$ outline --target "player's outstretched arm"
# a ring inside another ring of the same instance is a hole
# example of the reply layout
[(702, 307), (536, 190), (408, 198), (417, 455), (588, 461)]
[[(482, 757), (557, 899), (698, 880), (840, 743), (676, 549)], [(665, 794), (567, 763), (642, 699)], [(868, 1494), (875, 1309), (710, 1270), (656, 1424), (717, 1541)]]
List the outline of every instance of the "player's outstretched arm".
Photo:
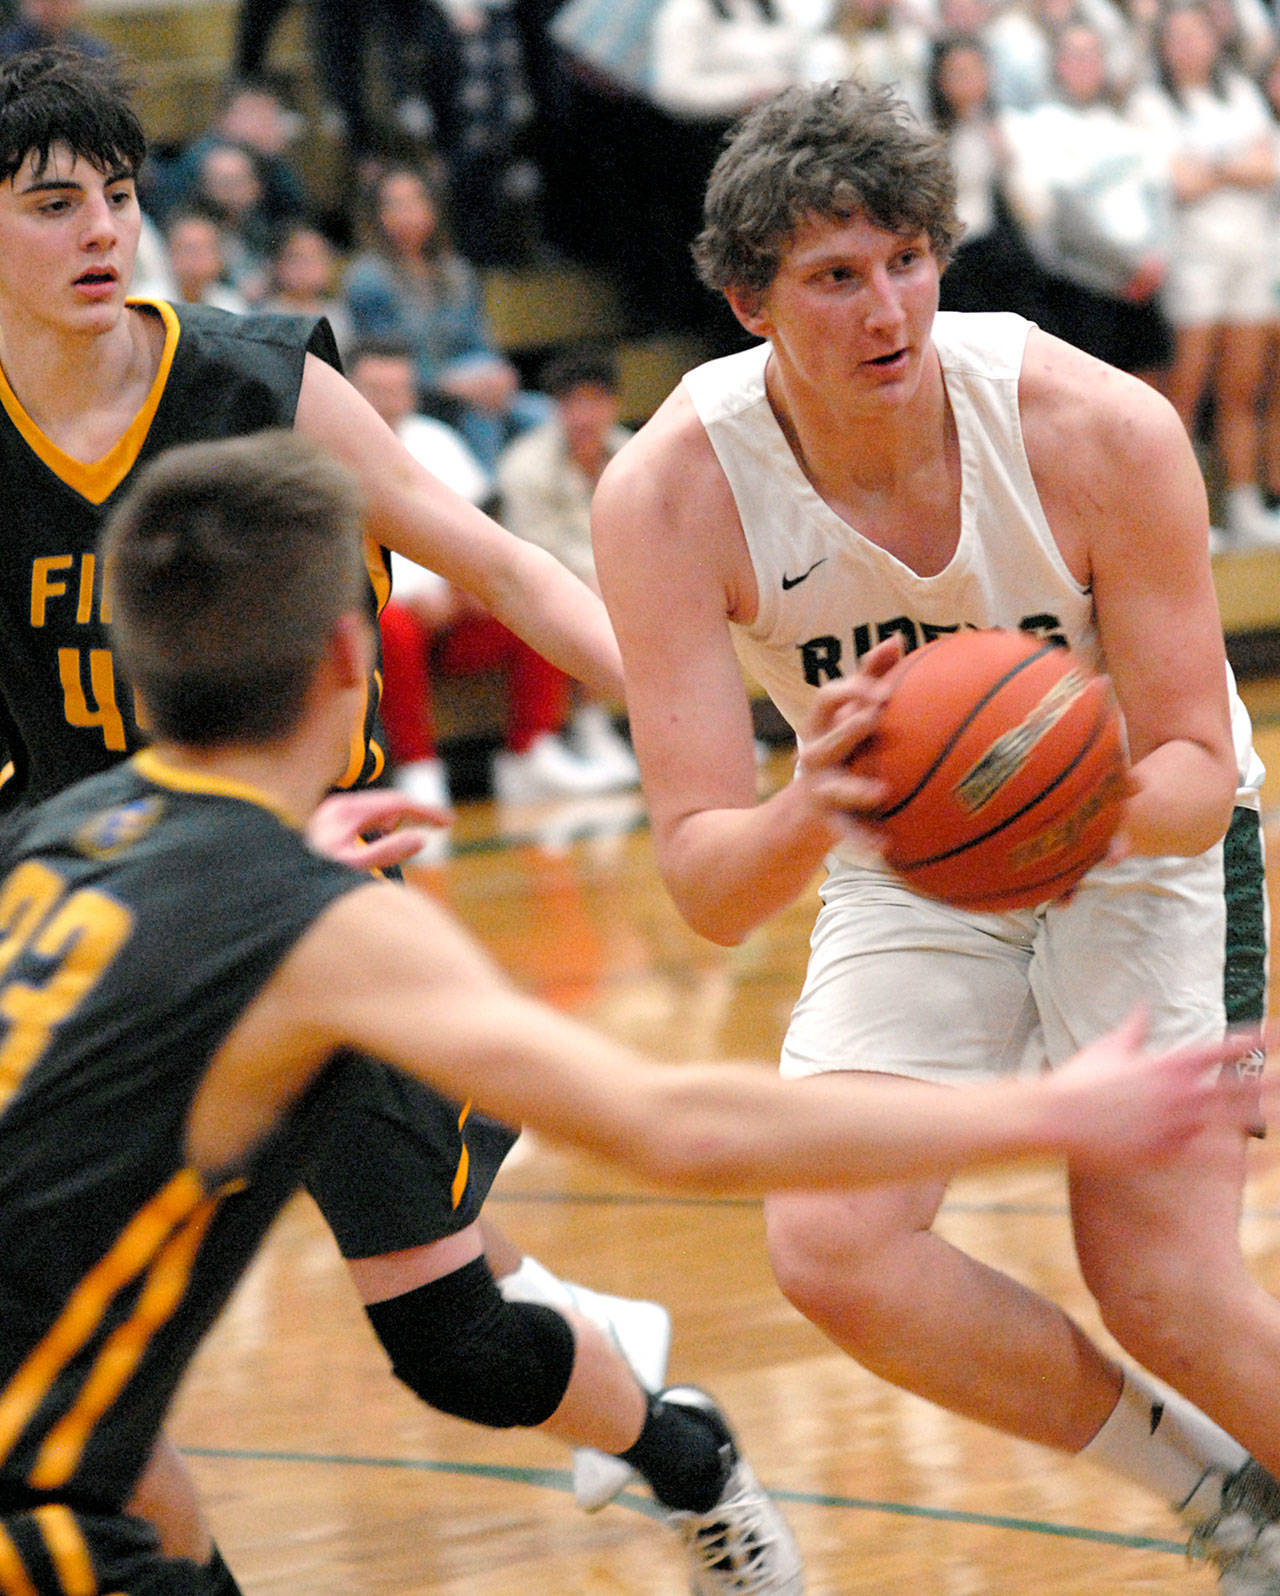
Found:
[(293, 952), (223, 1046), (195, 1106), (190, 1131), (192, 1156), (202, 1168), (227, 1168), (336, 1048), (355, 1046), (499, 1117), (615, 1162), (660, 1186), (752, 1192), (897, 1180), (1030, 1155), (1062, 1154), (1096, 1168), (1127, 1168), (1182, 1143), (1228, 1111), (1211, 1069), (1221, 1059), (1242, 1056), (1255, 1042), (1238, 1038), (1147, 1058), (1138, 1019), (1092, 1047), (1059, 1076), (959, 1090), (867, 1076), (824, 1077), (799, 1083), (781, 1081), (769, 1067), (739, 1064), (666, 1065), (646, 1059), (516, 991), (437, 904), (389, 883), (359, 888), (334, 904)]
[(317, 358), (308, 357), (295, 420), (295, 430), (320, 444), (356, 472), (367, 500), (369, 532), (376, 540), (472, 594), (507, 627), (566, 672), (605, 696), (622, 697), (621, 663), (613, 633), (600, 598), (549, 553), (509, 533), (419, 465), (357, 391), (342, 376)]

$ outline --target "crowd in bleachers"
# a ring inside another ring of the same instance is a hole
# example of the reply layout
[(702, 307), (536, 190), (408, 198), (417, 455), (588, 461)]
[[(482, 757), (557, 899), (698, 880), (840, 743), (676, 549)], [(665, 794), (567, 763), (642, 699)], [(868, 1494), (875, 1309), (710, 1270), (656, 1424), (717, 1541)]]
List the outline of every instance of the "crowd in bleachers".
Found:
[[(489, 330), (483, 282), (487, 269), (567, 259), (608, 276), (631, 336), (679, 332), (711, 355), (740, 346), (744, 336), (721, 302), (698, 285), (689, 257), (705, 180), (725, 131), (741, 112), (789, 81), (849, 75), (891, 83), (951, 147), (965, 236), (942, 281), (943, 308), (1013, 310), (1164, 390), (1200, 446), (1222, 548), (1280, 545), (1280, 21), (1265, 0), (498, 0), (303, 0), (314, 123), (272, 72), (272, 47), (289, 0), (243, 0), (221, 105), (208, 126), (151, 157), (139, 187), (148, 222), (139, 286), (190, 301), (327, 314), (343, 351), (396, 350), (413, 374), (414, 407), (463, 446), (491, 497), (506, 449), (529, 429), (557, 425), (556, 406)], [(0, 0), (0, 51), (60, 38), (97, 49), (85, 0)], [(308, 191), (301, 151), (318, 128), (346, 160), (340, 204)]]
[[(1280, 543), (1280, 407), (1273, 367), (1280, 338), (1280, 116), (1280, 32), (1267, 0), (578, 0), (308, 0), (304, 7), (322, 123), (349, 155), (340, 207), (309, 196), (296, 157), (303, 120), (270, 84), (272, 39), (288, 0), (243, 0), (225, 100), (211, 125), (148, 168), (143, 201), (167, 243), (180, 294), (222, 304), (326, 307), (341, 340), (395, 337), (412, 348), (424, 408), (459, 428), (488, 470), (511, 437), (546, 414), (545, 402), (494, 343), (484, 317), (482, 282), (486, 268), (563, 257), (608, 274), (632, 334), (684, 332), (715, 354), (742, 341), (729, 313), (696, 282), (688, 257), (706, 175), (725, 130), (742, 110), (789, 80), (846, 74), (892, 82), (952, 147), (967, 235), (943, 283), (944, 307), (1015, 309), (1112, 363), (1159, 383), (1201, 442), (1225, 544)], [(75, 0), (18, 0), (10, 34), (85, 26)]]

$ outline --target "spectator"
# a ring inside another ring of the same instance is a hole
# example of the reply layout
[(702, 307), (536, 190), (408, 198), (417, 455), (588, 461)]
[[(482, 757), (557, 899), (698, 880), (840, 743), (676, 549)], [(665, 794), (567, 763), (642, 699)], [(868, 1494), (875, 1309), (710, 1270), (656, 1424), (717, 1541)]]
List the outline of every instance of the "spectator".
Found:
[[(383, 667), (382, 716), (394, 784), (416, 800), (446, 807), (449, 801), (448, 776), (436, 744), (430, 682), (435, 673), (464, 676), (497, 669), (505, 674), (508, 702), (503, 749), (493, 757), (493, 793), (501, 802), (520, 803), (553, 797), (600, 793), (617, 785), (616, 777), (575, 757), (557, 735), (565, 724), (570, 696), (570, 680), (465, 595), (432, 573), (401, 559), (392, 559), (393, 597), (382, 611)], [(490, 479), (458, 435), (438, 420), (415, 413), (414, 361), (406, 347), (387, 342), (358, 346), (350, 360), (350, 380), (423, 464), (466, 498), (478, 503), (489, 497)], [(437, 857), (444, 840), (443, 833), (429, 838), (423, 855)]]
[(1172, 240), (1172, 194), (1164, 148), (1117, 106), (1110, 91), (1104, 41), (1092, 25), (1075, 21), (1061, 30), (1053, 42), (1051, 98), (1027, 112), (1009, 114), (1009, 144), (1016, 153), (1009, 185), (1030, 242), (1046, 274), (1040, 323), (1045, 329), (1108, 362), (1155, 382), (1172, 355), (1172, 332), (1158, 302)]
[(266, 67), (271, 41), (282, 17), (289, 8), (293, 0), (241, 0), (237, 13), (232, 65), (235, 76), (242, 80), (256, 79)]
[(1111, 0), (1010, 0), (994, 9), (985, 27), (986, 42), (991, 53), (996, 97), (1002, 109), (1028, 110), (1055, 94), (1052, 59), (1055, 36), (1069, 24), (1079, 21), (1094, 26), (1108, 56), (1109, 68), (1119, 73), (1128, 70), (1127, 53), (1130, 35), (1127, 21)]
[(648, 96), (656, 112), (652, 152), (637, 151), (633, 158), (644, 162), (648, 181), (639, 195), (641, 209), (631, 222), (632, 243), (623, 257), (643, 284), (632, 296), (653, 330), (687, 332), (700, 336), (716, 353), (742, 346), (742, 332), (698, 282), (689, 260), (689, 248), (700, 227), (702, 192), (722, 140), (738, 116), (756, 101), (807, 74), (815, 51), (822, 57), (821, 76), (841, 76), (848, 57), (836, 35), (821, 25), (821, 12), (796, 0), (660, 0), (651, 22)]
[(848, 72), (865, 83), (894, 84), (903, 97), (922, 118), (928, 115), (927, 75), (929, 64), (929, 31), (918, 8), (914, 10), (905, 0), (837, 0), (833, 18), (833, 30), (846, 44)]
[(1276, 172), (1273, 120), (1258, 87), (1225, 60), (1221, 38), (1203, 5), (1178, 4), (1162, 15), (1157, 31), (1159, 84), (1135, 91), (1133, 111), (1169, 151), (1176, 217), (1163, 306), (1174, 327), (1174, 352), (1164, 389), (1190, 432), (1197, 433), (1200, 404), (1208, 395), (1213, 401), (1213, 437), (1224, 480), (1224, 534), (1235, 545), (1280, 545), (1280, 520), (1265, 509), (1259, 483), (1259, 410), (1269, 325), (1273, 315), (1273, 246), (1268, 234)]
[(534, 158), (534, 103), (525, 69), (523, 41), (513, 0), (445, 0), (457, 41), (459, 67), (456, 85), (456, 120), (449, 139), (439, 141), (449, 169), (453, 224), (458, 247), (469, 260), (480, 266), (517, 264), (533, 256), (541, 246), (541, 175)]
[[(442, 5), (435, 0), (311, 0), (313, 43), (319, 77), (330, 106), (340, 120), (344, 139), (364, 177), (372, 174), (386, 153), (388, 133), (443, 150), (452, 144), (457, 110), (455, 89), (463, 68), (457, 36)], [(385, 124), (369, 94), (370, 55), (377, 53), (378, 77), (390, 116)]]
[(1275, 47), (1276, 35), (1273, 7), (1262, 0), (1204, 0), (1205, 8), (1219, 38), (1224, 58), (1234, 67), (1255, 78), (1263, 71)]
[[(555, 357), (543, 372), (541, 386), (556, 406), (554, 415), (510, 444), (498, 462), (498, 518), (507, 529), (548, 550), (594, 591), (598, 591), (590, 531), (590, 502), (602, 471), (630, 434), (618, 424), (620, 387), (617, 357), (612, 351), (584, 348)], [(608, 706), (579, 688), (567, 735), (576, 753), (594, 767), (615, 770), (619, 787), (638, 783), (638, 769), (629, 747), (615, 727)]]
[(154, 221), (144, 213), (141, 219), (139, 241), (130, 288), (131, 294), (139, 297), (172, 300), (178, 296), (178, 288), (171, 269), (166, 242), (162, 233)]
[[(418, 410), (413, 357), (407, 346), (392, 340), (368, 340), (348, 347), (344, 360), (354, 386), (386, 422), (417, 461), (474, 505), (487, 505), (493, 494), (493, 480), (456, 429)], [(398, 572), (397, 559), (393, 554), (393, 572)]]
[(0, 34), (0, 56), (7, 57), (30, 49), (59, 46), (73, 49), (84, 55), (101, 58), (111, 54), (110, 45), (81, 25), (87, 9), (83, 0), (19, 0), (16, 19)]
[(202, 212), (177, 212), (171, 217), (165, 235), (170, 267), (180, 302), (211, 305), (234, 312), (245, 312), (249, 304), (225, 279), (221, 232), (216, 222)]
[(808, 58), (821, 30), (813, 22), (813, 8), (796, 6), (793, 0), (661, 0), (653, 21), (651, 78), (653, 99), (672, 115), (716, 126), (721, 132), (751, 105), (807, 75)]
[(227, 141), (212, 142), (202, 154), (190, 208), (201, 210), (215, 221), (220, 229), (224, 274), (246, 301), (252, 303), (262, 298), (268, 286), (269, 263), (274, 251), (276, 228), (265, 202), (265, 192), (254, 157), (246, 147)]
[(419, 391), (426, 406), (454, 422), (487, 470), (493, 471), (502, 448), (517, 432), (546, 418), (551, 407), (544, 396), (523, 392), (517, 370), (493, 345), (475, 271), (445, 237), (437, 191), (419, 171), (397, 166), (379, 177), (371, 192), (374, 213), (369, 246), (354, 259), (346, 275), (343, 293), (355, 338), (397, 339), (412, 349)]
[[(1266, 505), (1274, 511), (1280, 506), (1280, 181), (1279, 177), (1271, 193), (1271, 220), (1268, 231), (1272, 252), (1272, 313), (1267, 332), (1267, 352), (1263, 383), (1264, 402), (1261, 432), (1259, 473)], [(1279, 43), (1271, 58), (1259, 74), (1258, 82), (1272, 114), (1272, 139), (1280, 172), (1280, 47)]]
[(288, 226), (278, 241), (270, 266), (268, 293), (262, 308), (267, 310), (327, 318), (340, 352), (345, 358), (353, 342), (346, 306), (336, 292), (340, 264), (338, 250), (319, 228), (305, 221), (298, 221)]
[(930, 45), (926, 86), (930, 121), (947, 142), (957, 183), (957, 211), (965, 231), (941, 281), (941, 307), (963, 311), (1009, 310), (1039, 321), (1042, 309), (1043, 279), (1007, 203), (1005, 183), (1011, 157), (1008, 144), (995, 113), (986, 54), (978, 37), (961, 34), (941, 36)]
[(147, 208), (163, 226), (169, 212), (178, 206), (191, 207), (199, 183), (201, 167), (208, 152), (216, 146), (231, 144), (250, 152), (261, 191), (256, 203), (266, 222), (275, 228), (304, 214), (307, 208), (306, 186), (290, 155), (301, 121), (274, 88), (262, 80), (234, 80), (223, 87), (214, 121), (208, 129), (169, 160), (149, 160), (144, 175), (143, 193)]

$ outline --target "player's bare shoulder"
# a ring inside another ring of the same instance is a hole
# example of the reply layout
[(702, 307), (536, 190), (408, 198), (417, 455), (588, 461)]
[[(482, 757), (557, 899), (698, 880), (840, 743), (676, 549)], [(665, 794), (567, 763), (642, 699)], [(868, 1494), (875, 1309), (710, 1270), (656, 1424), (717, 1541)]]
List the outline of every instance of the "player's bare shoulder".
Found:
[(1165, 519), (1166, 528), (1171, 506), (1194, 504), (1203, 496), (1203, 484), (1187, 434), (1171, 404), (1147, 384), (1035, 328), (1029, 335), (1019, 386), (1019, 410), (1026, 453), (1045, 513), (1070, 563), (1074, 544), (1091, 542), (1098, 527), (1132, 528), (1135, 518)]
[(593, 503), (592, 524), (597, 556), (607, 558), (619, 545), (658, 536), (668, 543), (699, 526), (704, 537), (726, 522), (730, 531), (738, 522), (731, 492), (705, 430), (686, 391), (679, 385), (610, 462), (599, 481)]
[(1019, 387), (1020, 413), (1025, 446), (1038, 483), (1067, 470), (1076, 475), (1103, 473), (1104, 480), (1117, 470), (1148, 468), (1162, 456), (1171, 457), (1188, 453), (1186, 434), (1172, 406), (1146, 383), (1036, 328), (1029, 335)]

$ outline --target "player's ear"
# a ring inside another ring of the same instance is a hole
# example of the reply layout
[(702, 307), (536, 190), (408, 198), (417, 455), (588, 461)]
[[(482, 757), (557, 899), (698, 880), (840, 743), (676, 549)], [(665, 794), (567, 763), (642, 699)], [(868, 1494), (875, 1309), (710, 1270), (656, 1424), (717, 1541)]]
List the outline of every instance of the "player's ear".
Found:
[(328, 650), (339, 685), (344, 688), (361, 687), (366, 683), (375, 657), (374, 640), (372, 623), (363, 611), (351, 610), (338, 616), (331, 634)]
[(735, 284), (724, 287), (725, 297), (734, 315), (744, 329), (756, 336), (763, 338), (770, 336), (771, 324), (765, 312), (763, 297), (759, 292)]

